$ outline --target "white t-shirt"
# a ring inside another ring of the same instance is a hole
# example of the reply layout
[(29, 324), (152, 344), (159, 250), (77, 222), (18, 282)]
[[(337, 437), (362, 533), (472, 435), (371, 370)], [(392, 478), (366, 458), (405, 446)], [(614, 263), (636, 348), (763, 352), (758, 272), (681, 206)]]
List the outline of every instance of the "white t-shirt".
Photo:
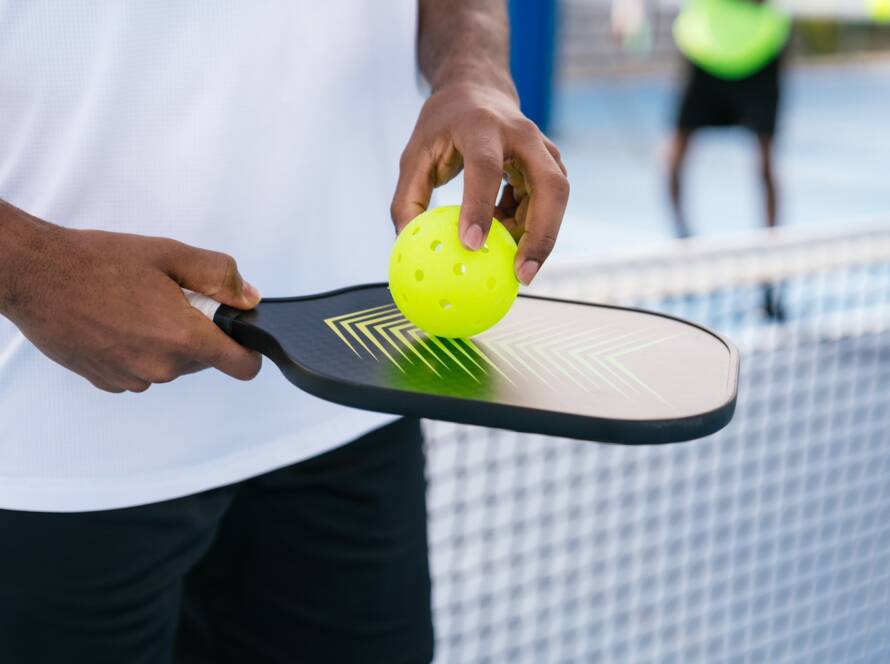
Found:
[[(164, 236), (236, 256), (243, 275), (267, 297), (306, 294), (385, 278), (387, 254), (394, 238), (388, 211), (401, 153), (421, 105), (416, 79), (416, 0), (287, 0), (256, 2), (9, 1), (0, 3), (0, 197), (34, 215), (63, 226)], [(5, 319), (0, 316), (0, 508), (55, 511), (108, 509), (157, 501), (220, 486), (310, 457), (353, 439), (389, 420), (389, 416), (342, 408), (310, 397), (291, 387), (268, 360), (257, 379), (243, 384), (211, 369), (138, 394), (108, 395), (44, 357)]]

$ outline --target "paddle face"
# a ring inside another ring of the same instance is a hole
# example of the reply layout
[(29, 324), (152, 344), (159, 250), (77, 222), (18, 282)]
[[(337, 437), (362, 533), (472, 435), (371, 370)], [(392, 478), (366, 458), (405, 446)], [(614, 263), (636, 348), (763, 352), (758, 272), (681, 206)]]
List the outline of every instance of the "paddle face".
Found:
[(671, 317), (633, 310), (520, 295), (511, 312), (494, 328), (469, 340), (429, 337), (409, 323), (395, 307), (385, 284), (353, 287), (319, 296), (265, 300), (250, 313), (221, 306), (213, 319), (237, 341), (270, 357), (294, 385), (323, 399), (364, 409), (590, 440), (627, 444), (665, 443), (700, 437), (722, 428), (732, 417), (737, 392), (738, 356), (730, 342), (705, 329)]

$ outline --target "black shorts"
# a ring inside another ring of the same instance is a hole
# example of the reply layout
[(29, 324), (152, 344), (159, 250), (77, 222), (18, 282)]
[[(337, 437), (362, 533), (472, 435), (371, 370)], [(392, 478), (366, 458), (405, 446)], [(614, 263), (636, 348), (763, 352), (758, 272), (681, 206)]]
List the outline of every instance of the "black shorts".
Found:
[(134, 508), (71, 514), (0, 511), (0, 660), (5, 664), (247, 664), (308, 662), (413, 663), (431, 661), (433, 645), (426, 526), (424, 459), (419, 422), (404, 418), (353, 443), (310, 460), (247, 481), (184, 498)]
[(711, 127), (742, 126), (760, 135), (771, 135), (775, 134), (780, 98), (780, 79), (781, 57), (777, 57), (756, 73), (745, 78), (734, 80), (721, 79), (690, 63), (684, 92), (682, 96), (676, 122), (677, 129), (690, 132), (700, 128)]

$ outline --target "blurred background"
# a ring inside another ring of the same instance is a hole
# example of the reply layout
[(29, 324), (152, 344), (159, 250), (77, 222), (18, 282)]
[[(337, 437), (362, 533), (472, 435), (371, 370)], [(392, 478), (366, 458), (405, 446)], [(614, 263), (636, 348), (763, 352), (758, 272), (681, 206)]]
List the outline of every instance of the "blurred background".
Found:
[[(799, 0), (776, 5), (793, 18), (779, 79), (781, 98), (773, 167), (778, 195), (778, 229), (765, 230), (763, 183), (755, 135), (741, 127), (696, 130), (683, 171), (684, 214), (693, 236), (677, 241), (667, 185), (671, 138), (690, 71), (671, 34), (682, 4), (655, 0), (512, 0), (513, 66), (524, 109), (559, 145), (570, 174), (572, 195), (557, 250), (534, 287), (539, 293), (667, 311), (698, 321), (728, 335), (741, 350), (742, 370), (738, 413), (725, 431), (693, 443), (634, 448), (598, 445), (428, 422), (431, 540), (439, 662), (890, 662), (890, 4), (884, 0)], [(439, 203), (460, 203), (459, 181), (441, 191)]]

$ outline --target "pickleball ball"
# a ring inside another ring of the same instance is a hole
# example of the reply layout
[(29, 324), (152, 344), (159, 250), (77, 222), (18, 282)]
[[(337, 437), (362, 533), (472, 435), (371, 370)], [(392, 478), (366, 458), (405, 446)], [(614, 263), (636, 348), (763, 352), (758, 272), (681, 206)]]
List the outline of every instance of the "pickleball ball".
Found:
[(416, 217), (402, 230), (393, 247), (389, 267), (390, 291), (398, 308), (411, 323), (431, 335), (446, 337), (468, 337), (481, 333), (496, 324), (509, 310), (517, 296), (519, 285), (514, 273), (514, 262), (517, 246), (509, 232), (498, 220), (493, 220), (489, 235), (482, 248), (473, 252), (462, 245), (459, 238), (459, 206), (446, 206), (429, 210)]

